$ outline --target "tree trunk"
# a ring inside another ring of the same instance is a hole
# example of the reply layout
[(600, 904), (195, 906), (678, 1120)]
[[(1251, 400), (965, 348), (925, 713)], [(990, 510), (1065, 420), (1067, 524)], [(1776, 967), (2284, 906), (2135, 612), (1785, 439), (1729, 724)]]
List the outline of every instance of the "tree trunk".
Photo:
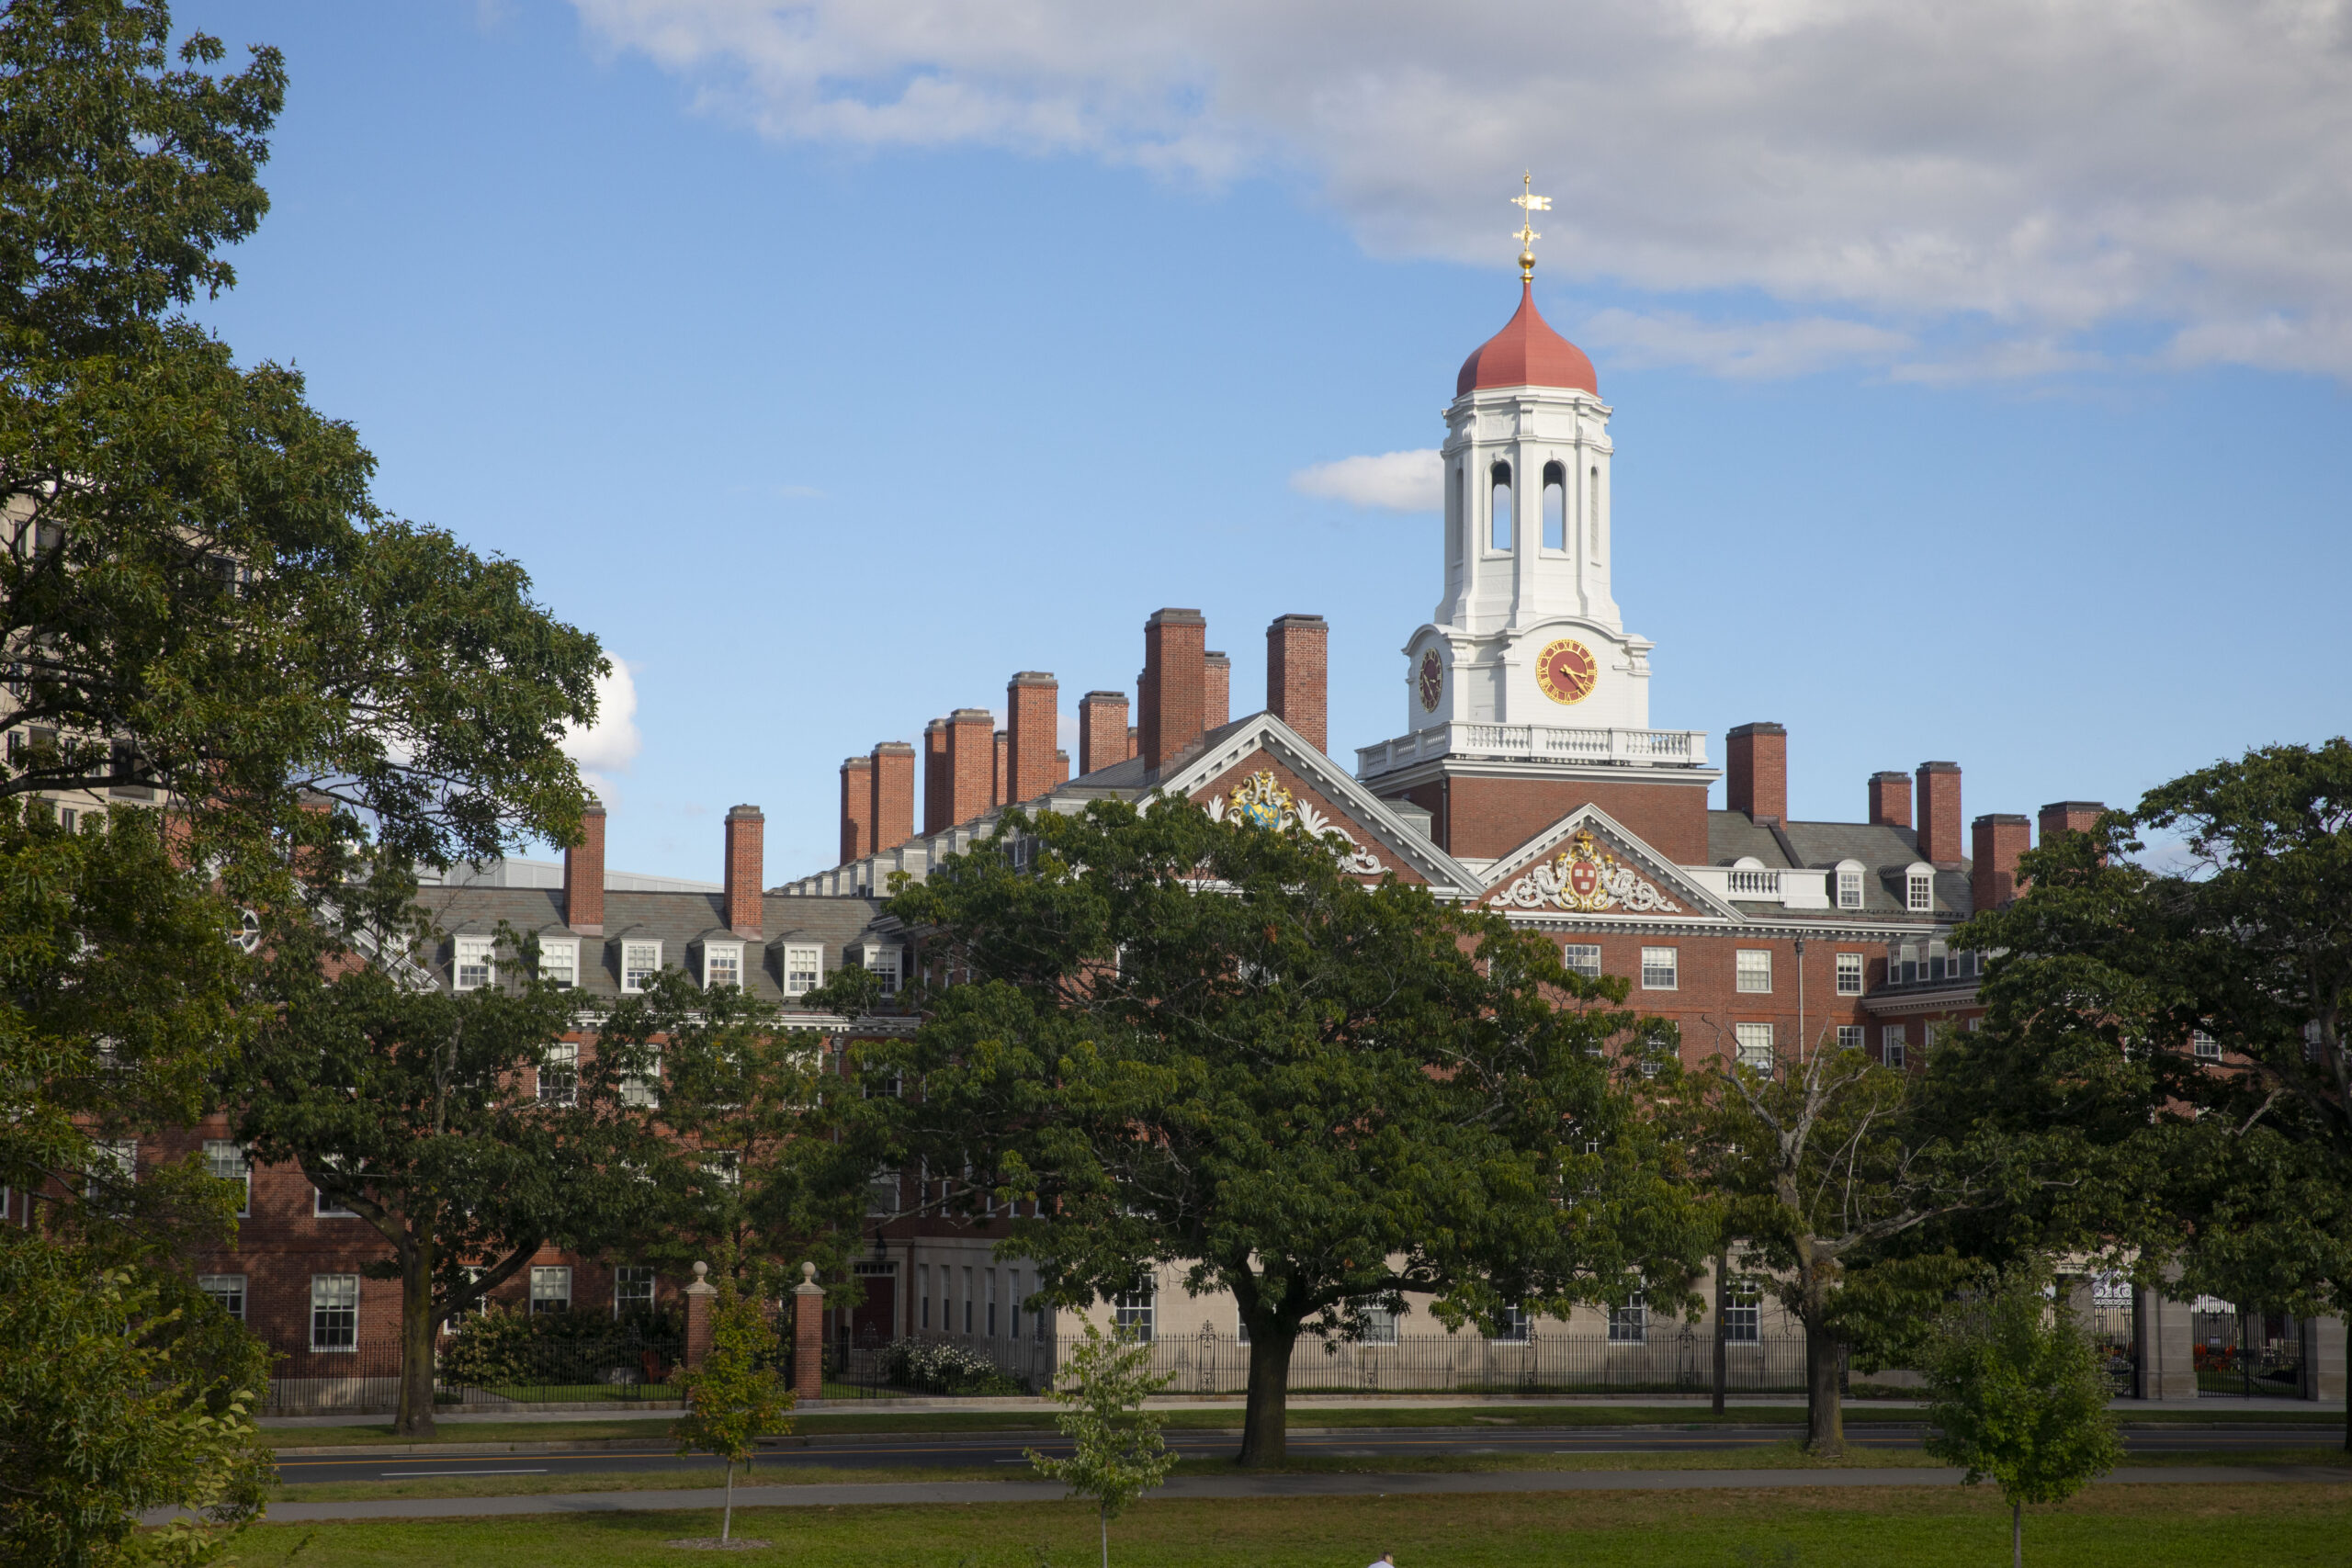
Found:
[(1278, 1467), (1286, 1461), (1286, 1404), (1288, 1372), (1295, 1342), (1295, 1333), (1278, 1338), (1252, 1331), (1243, 1443), (1238, 1462), (1244, 1468)]
[(1102, 1568), (1108, 1568), (1107, 1532), (1107, 1502), (1099, 1506), (1099, 1517), (1101, 1535), (1101, 1555)]
[(1729, 1299), (1726, 1279), (1729, 1255), (1726, 1249), (1719, 1252), (1715, 1259), (1715, 1294), (1714, 1336), (1713, 1349), (1713, 1392), (1712, 1407), (1714, 1414), (1724, 1414), (1726, 1402), (1727, 1363), (1724, 1314)]
[(2022, 1501), (2014, 1501), (2013, 1506), (2013, 1529), (2012, 1532), (2013, 1552), (2013, 1568), (2022, 1568)]
[(1821, 1325), (1817, 1310), (1806, 1324), (1808, 1393), (1808, 1452), (1819, 1459), (1843, 1458), (1842, 1408), (1838, 1391), (1842, 1345), (1836, 1332)]
[(721, 1542), (727, 1542), (731, 1537), (731, 1512), (734, 1461), (730, 1458), (727, 1464), (725, 1502), (723, 1511)]
[(401, 1258), (401, 1372), (395, 1434), (401, 1437), (430, 1439), (435, 1435), (434, 1349), (436, 1324), (433, 1309), (433, 1242), (429, 1236), (413, 1238)]

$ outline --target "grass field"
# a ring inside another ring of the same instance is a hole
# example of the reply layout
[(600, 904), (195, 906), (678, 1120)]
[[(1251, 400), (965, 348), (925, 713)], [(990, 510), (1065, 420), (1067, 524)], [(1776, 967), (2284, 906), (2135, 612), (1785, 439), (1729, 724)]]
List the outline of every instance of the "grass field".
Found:
[[(1114, 1568), (1359, 1568), (1385, 1548), (1402, 1568), (1999, 1568), (2008, 1561), (2008, 1512), (1988, 1487), (1803, 1491), (1145, 1501), (1112, 1526)], [(2268, 1568), (2345, 1563), (2352, 1536), (2352, 1488), (2270, 1484), (2097, 1487), (2064, 1505), (2029, 1512), (2027, 1561), (2072, 1568)], [(688, 1568), (710, 1559), (665, 1547), (668, 1539), (717, 1534), (715, 1511), (258, 1527), (237, 1544), (240, 1568)], [(1096, 1562), (1095, 1515), (1085, 1504), (738, 1510), (736, 1533), (770, 1539), (774, 1548), (736, 1557), (803, 1568), (1084, 1568)]]

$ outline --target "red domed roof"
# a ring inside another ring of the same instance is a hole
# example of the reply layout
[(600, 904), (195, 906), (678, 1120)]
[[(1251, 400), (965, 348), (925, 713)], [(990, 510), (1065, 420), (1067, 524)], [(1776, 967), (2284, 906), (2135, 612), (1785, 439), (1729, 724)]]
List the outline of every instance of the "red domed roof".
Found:
[(1547, 325), (1532, 299), (1532, 282), (1523, 282), (1522, 301), (1509, 323), (1465, 360), (1457, 378), (1457, 397), (1476, 389), (1528, 385), (1577, 389), (1598, 395), (1595, 369), (1586, 355)]

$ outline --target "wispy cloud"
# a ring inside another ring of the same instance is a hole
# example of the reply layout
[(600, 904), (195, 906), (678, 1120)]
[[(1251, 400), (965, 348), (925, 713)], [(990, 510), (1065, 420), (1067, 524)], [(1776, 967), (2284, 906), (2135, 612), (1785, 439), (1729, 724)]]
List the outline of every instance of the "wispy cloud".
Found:
[(1679, 313), (1639, 313), (1611, 309), (1588, 319), (1578, 335), (1588, 347), (1611, 351), (1612, 362), (1635, 367), (1689, 367), (1732, 378), (1779, 378), (1853, 366), (1883, 363), (1914, 346), (1909, 334), (1860, 321), (1816, 316), (1787, 321), (1707, 322)]
[(1290, 487), (1302, 494), (1340, 501), (1363, 508), (1413, 513), (1439, 511), (1442, 503), (1442, 468), (1436, 448), (1347, 457), (1302, 468), (1290, 476)]

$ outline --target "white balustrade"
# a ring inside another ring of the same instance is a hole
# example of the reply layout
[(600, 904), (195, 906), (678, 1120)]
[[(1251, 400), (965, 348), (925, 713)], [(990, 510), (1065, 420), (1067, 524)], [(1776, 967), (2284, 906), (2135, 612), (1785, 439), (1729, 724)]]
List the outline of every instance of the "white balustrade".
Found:
[(1437, 756), (1555, 762), (1568, 765), (1604, 764), (1649, 766), (1705, 767), (1707, 732), (1484, 723), (1453, 723), (1431, 726), (1374, 746), (1359, 749), (1359, 776), (1367, 778)]

